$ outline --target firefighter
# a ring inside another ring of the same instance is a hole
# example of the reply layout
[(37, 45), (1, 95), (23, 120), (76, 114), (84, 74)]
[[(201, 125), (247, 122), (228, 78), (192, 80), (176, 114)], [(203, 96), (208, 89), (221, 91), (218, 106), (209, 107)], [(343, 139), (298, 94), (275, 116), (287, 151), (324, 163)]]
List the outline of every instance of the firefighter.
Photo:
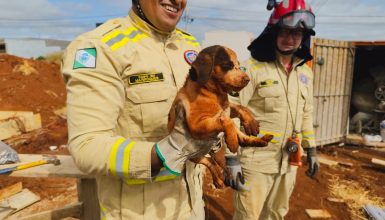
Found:
[(133, 0), (131, 9), (127, 17), (110, 20), (95, 29), (76, 38), (66, 50), (63, 60), (62, 71), (66, 79), (68, 93), (67, 97), (69, 140), (69, 149), (79, 169), (96, 177), (98, 196), (102, 219), (204, 219), (201, 171), (199, 166), (186, 160), (194, 156), (207, 154), (213, 142), (208, 141), (200, 145), (191, 139), (184, 123), (178, 120), (174, 131), (169, 135), (167, 129), (168, 113), (177, 91), (183, 85), (192, 62), (200, 49), (198, 41), (192, 35), (175, 28), (186, 6), (188, 0), (149, 0), (143, 1)]
[(231, 97), (232, 100), (248, 107), (252, 112), (255, 118), (260, 124), (260, 135), (273, 134), (274, 138), (268, 146), (263, 148), (242, 147), (238, 156), (239, 160), (233, 157), (227, 157), (228, 167), (234, 174), (227, 179), (227, 183), (237, 190), (235, 197), (235, 212), (234, 219), (248, 219), (252, 220), (283, 219), (289, 208), (289, 199), (295, 184), (297, 167), (301, 162), (291, 150), (295, 147), (300, 150), (300, 144), (307, 153), (308, 166), (307, 175), (313, 178), (319, 167), (316, 157), (316, 153), (312, 115), (313, 107), (313, 72), (305, 63), (312, 59), (309, 48), (309, 42), (311, 35), (315, 35), (313, 29), (315, 25), (315, 17), (309, 5), (303, 0), (285, 0), (277, 4), (264, 31), (258, 38), (254, 40), (248, 48), (252, 56), (243, 65), (251, 80), (249, 84), (235, 97)]

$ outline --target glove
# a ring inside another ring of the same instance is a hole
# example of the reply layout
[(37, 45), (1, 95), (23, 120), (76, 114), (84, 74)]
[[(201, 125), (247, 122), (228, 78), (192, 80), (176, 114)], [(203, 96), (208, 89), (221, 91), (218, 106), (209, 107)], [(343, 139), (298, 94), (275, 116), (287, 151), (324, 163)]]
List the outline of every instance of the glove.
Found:
[(155, 145), (155, 149), (158, 156), (162, 161), (164, 167), (171, 173), (177, 176), (179, 176), (183, 169), (185, 164), (186, 160), (206, 155), (217, 142), (217, 138), (211, 138), (207, 140), (197, 140), (192, 138), (186, 123), (185, 117), (185, 113), (183, 108), (177, 108), (175, 126), (171, 133), (160, 141)]
[(314, 147), (310, 148), (306, 148), (307, 154), (308, 170), (306, 171), (306, 175), (312, 178), (318, 173), (319, 169), (319, 164), (316, 155), (316, 148)]
[(248, 189), (250, 188), (245, 185), (245, 181), (242, 173), (241, 166), (239, 160), (236, 156), (226, 156), (226, 165), (227, 171), (225, 171), (225, 183), (226, 185), (231, 187), (236, 190), (250, 190)]

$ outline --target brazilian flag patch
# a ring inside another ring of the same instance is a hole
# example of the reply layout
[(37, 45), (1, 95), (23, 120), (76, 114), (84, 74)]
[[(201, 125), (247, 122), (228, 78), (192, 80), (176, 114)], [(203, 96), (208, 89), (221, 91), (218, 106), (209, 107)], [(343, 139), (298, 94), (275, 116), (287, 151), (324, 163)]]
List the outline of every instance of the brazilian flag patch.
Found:
[(73, 64), (73, 69), (86, 68), (95, 68), (96, 66), (96, 61), (97, 53), (96, 48), (87, 48), (85, 49), (81, 49), (77, 50), (75, 57), (74, 66)]

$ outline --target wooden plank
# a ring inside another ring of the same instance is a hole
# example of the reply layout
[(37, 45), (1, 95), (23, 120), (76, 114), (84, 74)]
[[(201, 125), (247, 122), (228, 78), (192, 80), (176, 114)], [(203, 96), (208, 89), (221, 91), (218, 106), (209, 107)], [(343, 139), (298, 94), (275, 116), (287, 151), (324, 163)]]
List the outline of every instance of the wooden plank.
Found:
[(1, 220), (4, 219), (12, 213), (15, 209), (8, 207), (0, 207), (0, 218)]
[[(10, 176), (21, 177), (49, 177), (53, 176), (58, 177), (64, 177), (87, 178), (94, 178), (92, 176), (85, 174), (78, 169), (75, 164), (71, 155), (58, 155), (57, 156), (60, 161), (60, 165), (56, 166), (52, 164), (47, 164), (35, 167), (27, 168), (29, 169), (15, 171), (10, 174)], [(8, 165), (0, 165), (0, 169), (10, 167), (12, 166), (25, 164), (29, 162), (38, 161), (43, 159), (43, 155), (35, 154), (19, 154), (19, 156), (21, 163), (12, 164)]]
[(16, 194), (22, 191), (22, 182), (18, 182), (18, 183), (12, 185), (4, 188), (0, 190), (0, 200), (2, 200), (6, 198)]
[(1, 207), (10, 207), (16, 210), (13, 212), (16, 212), (40, 200), (40, 197), (29, 190), (27, 189), (23, 189), (21, 192), (9, 197), (6, 199), (1, 201), (0, 204)]
[(29, 117), (33, 116), (33, 112), (27, 111), (0, 111), (0, 120), (2, 120), (10, 118), (22, 116), (25, 117)]
[(0, 140), (4, 140), (13, 136), (20, 135), (21, 133), (18, 123), (13, 119), (9, 119), (9, 120), (0, 121)]
[(42, 127), (41, 117), (40, 114), (36, 114), (30, 117), (20, 117), (22, 122), (23, 122), (25, 130), (24, 132), (29, 132), (38, 129)]
[(338, 164), (338, 162), (333, 160), (331, 160), (321, 156), (318, 156), (317, 158), (319, 162), (319, 163), (324, 164), (330, 166), (337, 166)]
[(374, 158), (372, 158), (371, 161), (373, 164), (378, 165), (385, 167), (385, 160), (378, 159)]
[(82, 214), (82, 209), (83, 204), (81, 202), (77, 202), (77, 203), (65, 206), (63, 208), (55, 209), (43, 212), (38, 213), (20, 218), (20, 220), (56, 220), (65, 218), (69, 217), (80, 218)]
[(78, 182), (78, 195), (79, 201), (83, 202), (83, 208), (82, 219), (91, 220), (100, 220), (100, 210), (97, 194), (96, 180), (94, 179), (79, 179)]
[(326, 210), (322, 209), (306, 209), (305, 211), (310, 218), (331, 218), (331, 217), (330, 213)]
[(19, 116), (7, 119), (0, 121), (0, 140), (4, 140), (8, 138), (38, 129), (42, 127), (41, 117), (39, 113), (34, 115), (24, 116)]

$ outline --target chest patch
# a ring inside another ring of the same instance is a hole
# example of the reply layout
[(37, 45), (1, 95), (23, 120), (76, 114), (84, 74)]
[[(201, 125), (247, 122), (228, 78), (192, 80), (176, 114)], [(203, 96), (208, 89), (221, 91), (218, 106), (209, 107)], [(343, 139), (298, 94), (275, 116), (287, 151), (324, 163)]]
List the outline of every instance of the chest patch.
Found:
[(146, 83), (159, 82), (164, 81), (164, 78), (163, 73), (158, 73), (152, 74), (148, 73), (145, 73), (141, 74), (137, 74), (129, 76), (128, 83), (130, 85), (141, 84)]
[(185, 50), (184, 57), (185, 59), (188, 64), (191, 65), (192, 63), (193, 62), (194, 62), (197, 57), (198, 53), (196, 51), (192, 50), (187, 50), (186, 52)]
[(259, 88), (273, 86), (273, 85), (277, 85), (278, 83), (278, 81), (276, 80), (270, 79), (266, 79), (268, 80), (262, 81), (259, 83)]
[(309, 79), (305, 74), (301, 73), (299, 77), (301, 82), (306, 85), (308, 85), (309, 81)]

